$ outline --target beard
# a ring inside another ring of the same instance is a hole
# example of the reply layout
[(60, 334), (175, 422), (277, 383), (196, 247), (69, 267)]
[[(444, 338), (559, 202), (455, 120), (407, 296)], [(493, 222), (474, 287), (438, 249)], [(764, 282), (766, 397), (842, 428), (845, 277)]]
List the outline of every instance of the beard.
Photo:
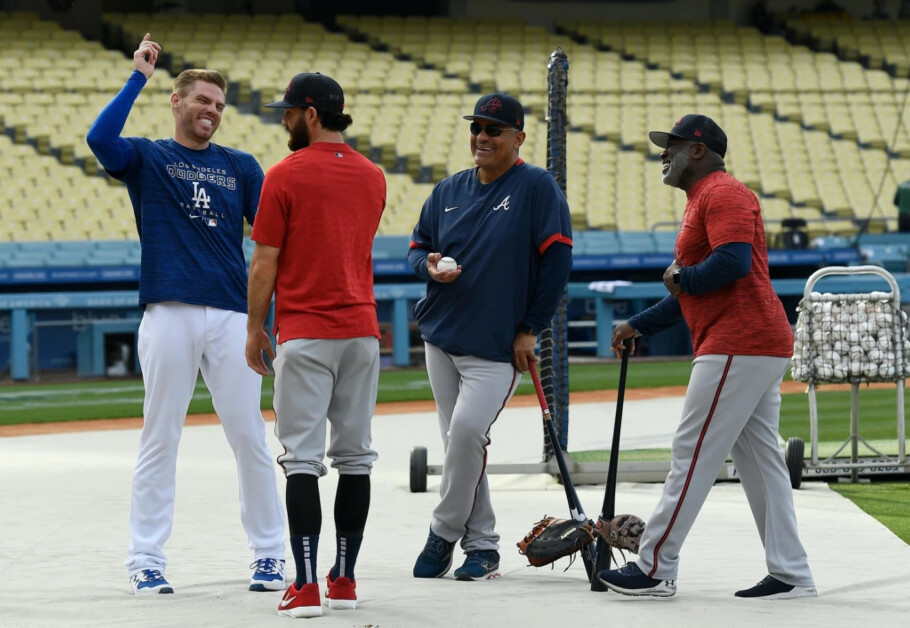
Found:
[(681, 150), (673, 156), (670, 162), (668, 171), (663, 177), (663, 183), (672, 187), (678, 187), (681, 179), (691, 162), (688, 150)]
[(301, 117), (293, 128), (288, 128), (289, 135), (288, 146), (291, 151), (294, 152), (300, 149), (308, 147), (310, 144), (310, 138), (307, 126), (301, 115)]

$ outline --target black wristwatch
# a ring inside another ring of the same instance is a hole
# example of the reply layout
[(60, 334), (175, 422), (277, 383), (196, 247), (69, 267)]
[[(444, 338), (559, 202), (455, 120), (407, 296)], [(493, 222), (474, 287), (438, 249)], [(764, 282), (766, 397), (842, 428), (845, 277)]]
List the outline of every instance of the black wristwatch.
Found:
[(539, 334), (539, 330), (533, 328), (527, 325), (523, 324), (519, 326), (518, 331), (521, 333), (529, 335), (538, 336)]
[(677, 270), (672, 274), (672, 280), (675, 285), (679, 285), (680, 283), (680, 272), (681, 271)]

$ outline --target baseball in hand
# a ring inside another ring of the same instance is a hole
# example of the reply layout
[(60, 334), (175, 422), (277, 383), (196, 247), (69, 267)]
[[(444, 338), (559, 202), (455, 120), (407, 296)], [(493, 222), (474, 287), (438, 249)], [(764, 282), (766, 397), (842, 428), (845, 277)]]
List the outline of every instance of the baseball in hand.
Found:
[(457, 270), (457, 262), (453, 258), (449, 257), (442, 257), (437, 263), (437, 270), (442, 271), (452, 271)]

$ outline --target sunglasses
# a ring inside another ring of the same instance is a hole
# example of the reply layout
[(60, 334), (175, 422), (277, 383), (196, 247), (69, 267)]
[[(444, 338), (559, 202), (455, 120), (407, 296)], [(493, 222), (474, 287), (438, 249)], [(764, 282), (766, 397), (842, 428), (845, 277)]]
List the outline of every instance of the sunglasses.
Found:
[(488, 137), (494, 138), (500, 136), (504, 130), (517, 130), (497, 125), (483, 125), (476, 122), (472, 122), (469, 127), (472, 135), (477, 136), (483, 131), (485, 131)]

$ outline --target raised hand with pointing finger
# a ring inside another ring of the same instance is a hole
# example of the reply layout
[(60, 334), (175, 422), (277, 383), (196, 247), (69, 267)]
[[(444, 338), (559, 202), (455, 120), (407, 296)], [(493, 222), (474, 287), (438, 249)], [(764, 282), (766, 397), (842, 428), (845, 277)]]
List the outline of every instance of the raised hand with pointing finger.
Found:
[(146, 33), (141, 43), (133, 55), (134, 68), (140, 72), (149, 80), (154, 72), (158, 56), (161, 50), (161, 46), (156, 42), (150, 40), (150, 33)]

